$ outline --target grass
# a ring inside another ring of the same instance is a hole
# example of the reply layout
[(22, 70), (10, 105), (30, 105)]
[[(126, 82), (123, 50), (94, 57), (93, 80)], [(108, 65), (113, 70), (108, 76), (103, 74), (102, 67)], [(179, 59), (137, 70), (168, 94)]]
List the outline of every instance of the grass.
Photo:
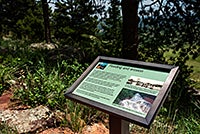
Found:
[[(189, 60), (185, 63), (189, 66), (190, 66), (194, 67), (192, 68), (193, 72), (191, 73), (190, 78), (193, 80), (194, 84), (193, 86), (197, 89), (200, 90), (200, 57), (199, 55), (196, 59), (192, 59), (190, 56)], [(170, 51), (169, 49), (169, 52), (165, 52), (164, 56), (168, 59), (168, 58), (172, 56), (173, 57), (177, 56), (173, 54), (171, 49)]]
[(198, 115), (191, 114), (191, 115), (187, 117), (183, 115), (179, 117), (177, 117), (176, 121), (169, 121), (165, 116), (159, 115), (156, 118), (149, 129), (144, 128), (137, 125), (132, 124), (131, 127), (132, 132), (131, 134), (139, 133), (144, 134), (199, 134), (200, 130), (200, 120)]
[(194, 87), (199, 90), (200, 90), (200, 56), (195, 59), (190, 58), (187, 63), (187, 65), (193, 66), (193, 73), (191, 75), (191, 79), (193, 79), (195, 83), (194, 82)]

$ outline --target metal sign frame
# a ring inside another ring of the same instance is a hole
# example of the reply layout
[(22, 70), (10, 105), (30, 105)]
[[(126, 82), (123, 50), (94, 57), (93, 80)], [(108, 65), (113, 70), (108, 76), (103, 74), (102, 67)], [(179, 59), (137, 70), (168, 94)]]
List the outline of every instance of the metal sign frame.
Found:
[[(98, 56), (92, 63), (85, 71), (74, 83), (70, 88), (66, 91), (65, 96), (67, 98), (78, 102), (98, 109), (107, 113), (110, 115), (116, 116), (122, 119), (123, 120), (137, 124), (149, 128), (159, 110), (164, 102), (170, 90), (170, 89), (174, 82), (179, 71), (179, 68), (175, 66), (159, 64), (144, 62), (140, 61), (130, 60), (118, 58), (108, 57), (102, 56)], [(126, 66), (135, 67), (139, 68), (152, 70), (157, 71), (166, 72), (169, 74), (168, 75), (161, 89), (153, 102), (151, 107), (146, 116), (144, 117), (139, 116), (120, 109), (115, 108), (105, 104), (100, 103), (82, 96), (81, 95), (77, 95), (73, 93), (75, 89), (79, 86), (88, 75), (95, 67), (99, 62), (103, 62), (121, 65)]]

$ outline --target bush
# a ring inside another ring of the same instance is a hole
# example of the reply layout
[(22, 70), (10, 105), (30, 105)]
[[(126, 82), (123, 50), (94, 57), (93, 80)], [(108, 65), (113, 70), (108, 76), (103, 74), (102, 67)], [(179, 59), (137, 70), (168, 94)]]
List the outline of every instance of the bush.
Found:
[(33, 70), (25, 70), (27, 71), (27, 75), (21, 80), (21, 84), (22, 82), (24, 83), (20, 90), (16, 90), (15, 95), (15, 97), (19, 99), (25, 104), (29, 105), (33, 107), (40, 105), (46, 105), (54, 109), (63, 109), (66, 105), (66, 98), (64, 97), (64, 93), (70, 85), (71, 84), (76, 80), (83, 71), (84, 67), (80, 64), (75, 61), (74, 61), (72, 65), (67, 63), (66, 61), (62, 61), (62, 64), (58, 63), (58, 67), (52, 68), (52, 70), (48, 70), (44, 62), (40, 62), (40, 64)]

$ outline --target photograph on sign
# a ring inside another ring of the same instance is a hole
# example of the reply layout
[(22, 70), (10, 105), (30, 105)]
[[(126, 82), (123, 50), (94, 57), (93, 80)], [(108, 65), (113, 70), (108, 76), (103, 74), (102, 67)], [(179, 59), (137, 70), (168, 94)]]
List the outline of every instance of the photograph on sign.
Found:
[(113, 103), (113, 105), (117, 105), (116, 106), (121, 108), (124, 109), (124, 108), (131, 111), (138, 113), (142, 115), (146, 115), (150, 109), (156, 96), (146, 94), (138, 92), (133, 90), (127, 89), (124, 88), (117, 97)]
[[(117, 61), (107, 60), (105, 57), (105, 60), (96, 60), (77, 81), (70, 89), (66, 95), (68, 97), (95, 107), (101, 107), (100, 109), (105, 106), (105, 109), (102, 110), (107, 111), (117, 111), (113, 114), (121, 113), (122, 116), (124, 112), (129, 114), (125, 115), (131, 115), (131, 120), (133, 120), (135, 116), (145, 119), (148, 115), (149, 111), (151, 111), (152, 107), (156, 107), (161, 104), (153, 104), (156, 103), (162, 103), (157, 101), (157, 96), (158, 98), (160, 92), (166, 92), (166, 80), (169, 79), (171, 69), (156, 69), (152, 69), (152, 65), (140, 65), (140, 63), (135, 64), (123, 61)], [(124, 118), (129, 118), (128, 116)]]

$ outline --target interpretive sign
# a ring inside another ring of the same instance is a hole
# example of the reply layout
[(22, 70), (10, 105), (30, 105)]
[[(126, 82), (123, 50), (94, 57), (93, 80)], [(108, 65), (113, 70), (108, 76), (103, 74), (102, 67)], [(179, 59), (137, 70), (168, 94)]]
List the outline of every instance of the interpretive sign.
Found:
[(167, 65), (157, 64), (138, 61), (107, 57), (99, 56), (94, 61), (87, 69), (67, 91), (64, 95), (68, 98), (90, 106), (97, 108), (110, 114), (115, 115), (127, 121), (136, 123), (145, 127), (149, 127), (162, 104), (166, 98), (169, 91), (178, 73), (178, 67)]

